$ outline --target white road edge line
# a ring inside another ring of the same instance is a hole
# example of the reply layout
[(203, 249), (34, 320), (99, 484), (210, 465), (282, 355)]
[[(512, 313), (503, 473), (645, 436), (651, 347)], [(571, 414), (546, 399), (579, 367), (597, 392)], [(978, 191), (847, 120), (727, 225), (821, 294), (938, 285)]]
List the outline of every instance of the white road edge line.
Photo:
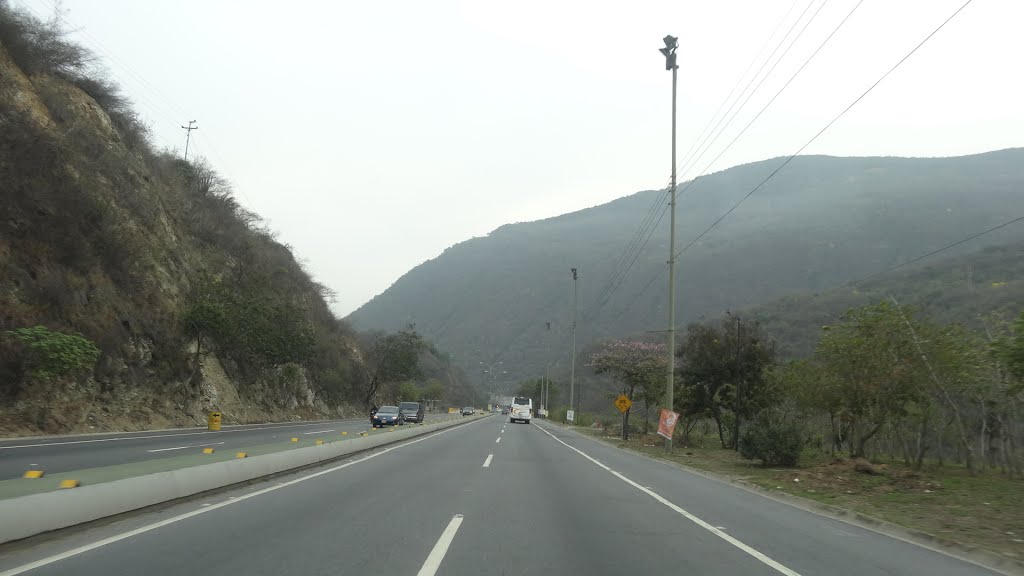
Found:
[(197, 445), (184, 446), (168, 448), (147, 450), (147, 452), (152, 453), (158, 452), (178, 450), (182, 449), (204, 447), (216, 445), (221, 445), (226, 443), (222, 441), (223, 442), (212, 443), (208, 443)]
[(442, 533), (439, 539), (433, 548), (419, 571), (416, 576), (434, 576), (445, 556), (463, 520), (462, 514), (456, 514)]
[(800, 576), (800, 574), (774, 560), (687, 511), (666, 499), (655, 492), (636, 483), (618, 472), (611, 469), (585, 453), (560, 439), (542, 427), (537, 427), (556, 441), (576, 452), (588, 460), (661, 503), (701, 527), (705, 529), (780, 573), (789, 576)]
[(230, 496), (231, 499), (185, 513), (148, 525), (85, 545), (2, 572), (0, 576), (14, 576), (135, 536), (196, 516), (234, 504), (289, 486), (343, 469), (348, 467), (377, 457), (387, 453), (461, 428), (459, 426), (445, 429), (401, 444), (385, 448), (361, 458), (289, 481), (239, 496)]
[[(482, 466), (483, 468), (487, 468), (489, 467), (493, 457), (493, 454), (489, 454), (485, 460)], [(0, 576), (4, 576), (5, 575), (0, 575)]]

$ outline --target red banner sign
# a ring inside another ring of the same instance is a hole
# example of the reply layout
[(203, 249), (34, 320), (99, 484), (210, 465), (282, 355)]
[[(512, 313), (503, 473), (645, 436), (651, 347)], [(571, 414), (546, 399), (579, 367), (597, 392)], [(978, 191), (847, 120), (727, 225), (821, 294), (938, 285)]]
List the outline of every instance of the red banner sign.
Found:
[(657, 434), (671, 440), (675, 426), (679, 418), (679, 414), (666, 409), (661, 409)]

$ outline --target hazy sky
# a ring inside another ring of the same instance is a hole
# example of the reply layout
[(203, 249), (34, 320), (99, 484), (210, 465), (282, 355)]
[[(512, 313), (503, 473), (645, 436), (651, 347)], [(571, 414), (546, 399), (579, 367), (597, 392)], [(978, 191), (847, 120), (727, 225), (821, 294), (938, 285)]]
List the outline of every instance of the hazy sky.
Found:
[[(591, 206), (640, 190), (665, 187), (670, 173), (670, 75), (658, 50), (666, 33), (679, 36), (679, 167), (684, 177), (795, 151), (962, 4), (964, 0), (865, 0), (828, 44), (753, 126), (713, 166), (708, 164), (781, 87), (859, 0), (482, 1), (456, 0), (277, 2), (64, 0), (64, 16), (75, 37), (99, 55), (151, 125), (156, 145), (184, 148), (186, 121), (198, 120), (190, 152), (204, 156), (234, 183), (240, 202), (265, 217), (317, 277), (339, 293), (334, 309), (343, 316), (385, 289), (403, 273), (451, 245), (510, 222), (536, 220)], [(840, 155), (946, 156), (1024, 145), (1023, 1), (976, 0), (805, 152)], [(742, 76), (741, 90), (796, 21), (796, 27), (764, 69), (766, 73), (821, 5), (821, 10), (703, 158), (686, 171), (686, 153)], [(52, 14), (54, 0), (12, 0), (44, 17)]]

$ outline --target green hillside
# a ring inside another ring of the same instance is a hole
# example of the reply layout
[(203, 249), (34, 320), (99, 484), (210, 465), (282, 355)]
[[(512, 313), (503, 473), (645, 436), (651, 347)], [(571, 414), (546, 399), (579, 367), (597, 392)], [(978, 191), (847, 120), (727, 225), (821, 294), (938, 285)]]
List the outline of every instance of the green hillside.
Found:
[[(1024, 213), (1024, 148), (953, 158), (841, 158), (817, 156), (798, 157), (680, 258), (677, 300), (679, 324), (773, 301), (789, 294), (823, 292), (956, 241)], [(663, 218), (622, 283), (603, 306), (597, 305), (619, 258), (651, 208), (663, 202), (662, 191), (645, 191), (599, 206), (541, 221), (504, 225), (485, 237), (464, 241), (408, 272), (382, 293), (349, 316), (355, 327), (389, 329), (411, 322), (455, 357), (471, 377), (479, 373), (479, 363), (504, 362), (511, 381), (539, 375), (547, 364), (566, 368), (572, 294), (570, 267), (578, 267), (580, 312), (578, 342), (584, 343), (611, 336), (664, 329), (667, 279), (662, 271), (667, 257), (667, 218)], [(682, 248), (784, 161), (773, 159), (728, 169), (682, 186), (678, 231)], [(969, 254), (990, 245), (1007, 245), (1024, 239), (1024, 226), (1011, 226), (922, 263), (937, 266), (943, 258)]]
[(857, 285), (849, 285), (817, 294), (793, 294), (763, 305), (740, 311), (741, 315), (754, 317), (779, 343), (781, 356), (791, 358), (804, 357), (813, 352), (823, 325), (832, 324), (848, 309), (894, 297), (903, 305), (909, 306), (939, 323), (958, 322), (978, 331), (983, 329), (982, 316), (997, 314), (1008, 320), (1016, 318), (1024, 309), (1024, 242), (1011, 245), (989, 247), (972, 254), (945, 259), (907, 271), (897, 271)]
[[(0, 237), (0, 435), (46, 432), (118, 430), (199, 424), (211, 409), (222, 410), (228, 423), (365, 414), (369, 380), (387, 358), (373, 352), (374, 338), (359, 334), (329, 311), (330, 290), (315, 281), (264, 221), (235, 201), (231, 186), (201, 159), (183, 160), (176, 152), (156, 150), (132, 106), (95, 66), (92, 54), (68, 40), (56, 21), (42, 22), (0, 0)], [(428, 343), (422, 343), (418, 366), (388, 371), (392, 381), (382, 382), (376, 401), (393, 400), (400, 380), (439, 381), (446, 399), (456, 404), (474, 400), (476, 393), (461, 372)]]

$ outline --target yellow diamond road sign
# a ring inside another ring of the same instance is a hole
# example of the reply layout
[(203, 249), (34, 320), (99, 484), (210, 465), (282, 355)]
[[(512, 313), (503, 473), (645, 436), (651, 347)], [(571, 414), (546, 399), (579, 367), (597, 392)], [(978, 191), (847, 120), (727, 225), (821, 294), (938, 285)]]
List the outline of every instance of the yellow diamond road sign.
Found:
[(626, 395), (622, 394), (615, 401), (615, 405), (620, 412), (624, 413), (631, 406), (632, 402)]

